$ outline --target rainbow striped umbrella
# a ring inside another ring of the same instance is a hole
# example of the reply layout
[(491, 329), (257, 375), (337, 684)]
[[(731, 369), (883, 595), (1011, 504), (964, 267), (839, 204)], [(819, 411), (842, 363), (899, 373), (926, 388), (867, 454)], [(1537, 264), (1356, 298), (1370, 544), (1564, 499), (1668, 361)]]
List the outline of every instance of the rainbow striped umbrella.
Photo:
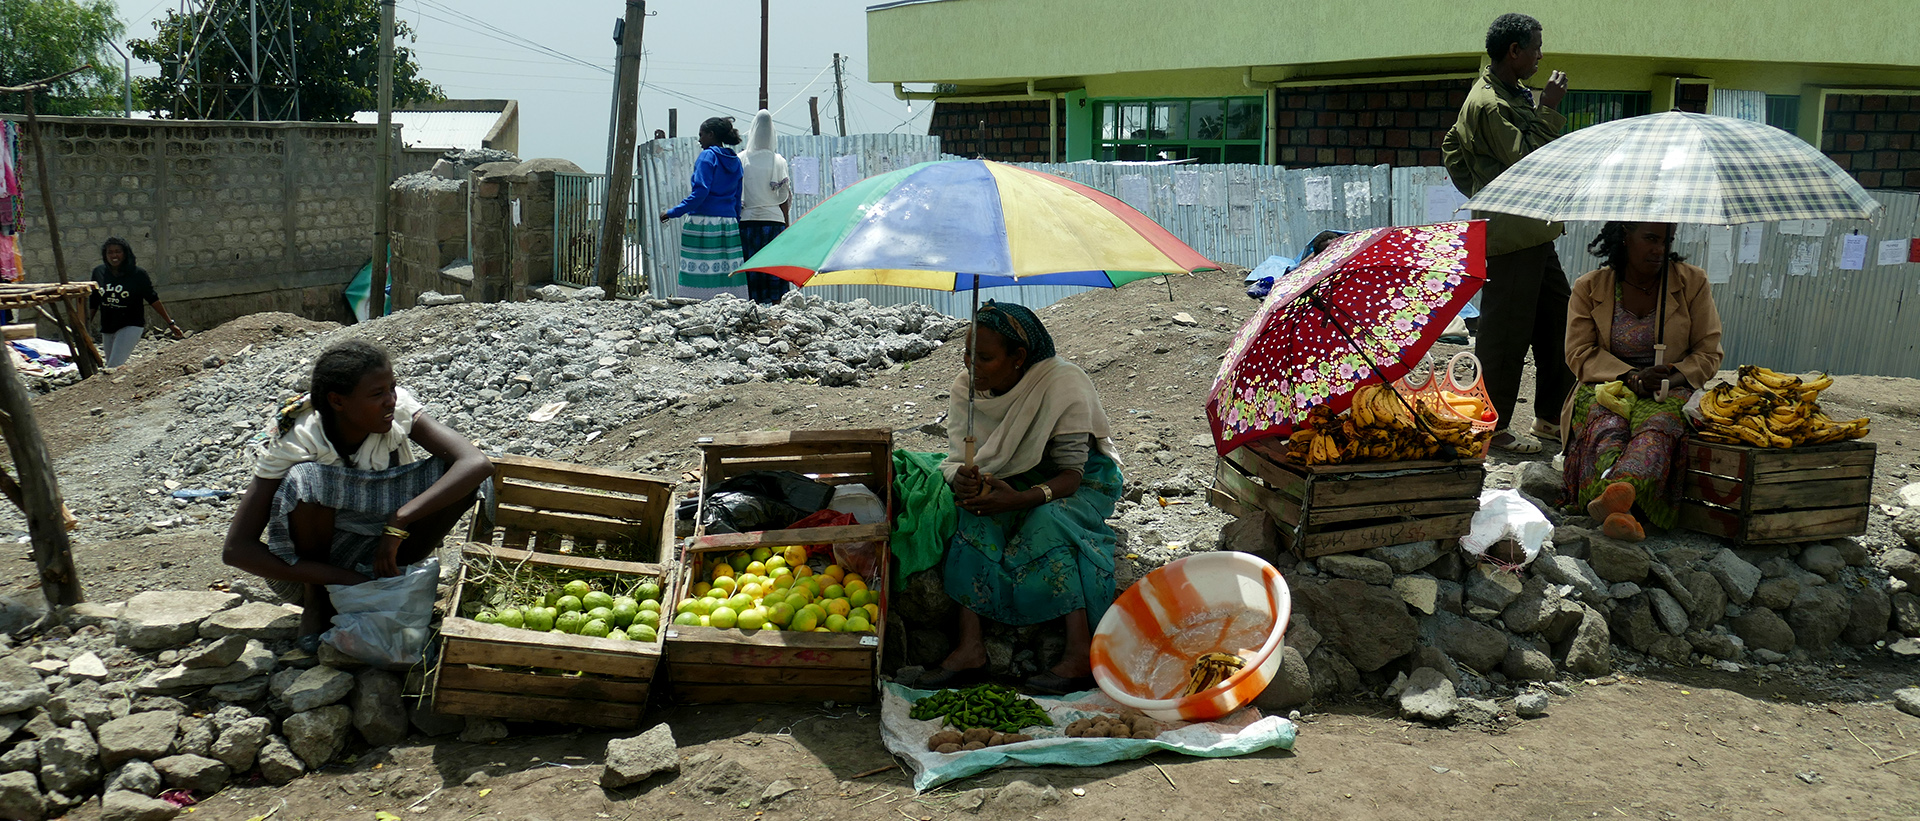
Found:
[(872, 177), (846, 188), (815, 207), (747, 262), (740, 270), (766, 272), (799, 285), (886, 285), (948, 291), (1018, 285), (1062, 285), (1114, 287), (1152, 276), (1219, 270), (1217, 266), (1139, 212), (1114, 197), (1061, 177), (985, 160), (932, 161)]

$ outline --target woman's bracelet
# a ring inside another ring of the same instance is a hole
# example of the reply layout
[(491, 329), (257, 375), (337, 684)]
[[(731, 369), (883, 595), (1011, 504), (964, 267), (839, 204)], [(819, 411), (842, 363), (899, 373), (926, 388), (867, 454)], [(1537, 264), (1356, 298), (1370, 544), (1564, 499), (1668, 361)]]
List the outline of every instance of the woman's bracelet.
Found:
[(1054, 499), (1054, 494), (1052, 488), (1047, 483), (1042, 483), (1037, 485), (1043, 496), (1043, 504), (1050, 502)]
[(410, 538), (410, 533), (403, 529), (389, 525), (384, 528), (384, 535), (397, 537), (404, 541)]

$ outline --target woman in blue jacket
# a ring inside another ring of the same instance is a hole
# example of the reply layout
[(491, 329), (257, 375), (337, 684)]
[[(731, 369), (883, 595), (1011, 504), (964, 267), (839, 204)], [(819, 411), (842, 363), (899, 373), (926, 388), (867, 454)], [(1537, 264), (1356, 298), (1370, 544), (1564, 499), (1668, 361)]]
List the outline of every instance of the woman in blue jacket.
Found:
[(680, 203), (660, 216), (661, 222), (687, 215), (681, 234), (678, 296), (704, 299), (726, 294), (747, 298), (747, 276), (735, 271), (745, 262), (739, 227), (743, 172), (742, 162), (731, 147), (742, 141), (730, 118), (714, 117), (703, 122), (698, 132), (702, 151), (696, 162), (691, 181), (691, 193)]

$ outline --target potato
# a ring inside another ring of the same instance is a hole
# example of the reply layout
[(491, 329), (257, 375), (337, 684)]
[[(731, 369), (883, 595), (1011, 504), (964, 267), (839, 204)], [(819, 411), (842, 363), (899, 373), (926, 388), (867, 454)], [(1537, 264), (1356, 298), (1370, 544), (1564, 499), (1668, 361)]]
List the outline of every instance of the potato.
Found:
[(1157, 734), (1148, 730), (1143, 730), (1137, 731), (1131, 737), (1135, 739), (1152, 739), (1157, 737)]
[(1006, 734), (1001, 732), (994, 732), (991, 737), (987, 742), (988, 746), (998, 746), (1005, 743)]
[(1153, 720), (1143, 715), (1137, 715), (1130, 718), (1129, 725), (1134, 732), (1152, 731), (1156, 729)]
[(1132, 734), (1131, 730), (1124, 725), (1118, 724), (1114, 724), (1109, 731), (1107, 737), (1112, 738), (1130, 738)]
[(975, 728), (966, 730), (964, 737), (965, 743), (972, 743), (977, 742), (983, 744), (990, 740), (994, 733), (991, 729), (985, 728)]
[(987, 746), (984, 742), (974, 741), (963, 745), (961, 749), (964, 751), (971, 751), (983, 749)]
[(1069, 725), (1065, 735), (1070, 738), (1079, 738), (1086, 737), (1087, 733), (1086, 728), (1072, 725)]
[(1079, 737), (1085, 733), (1092, 725), (1092, 720), (1087, 718), (1083, 718), (1074, 721), (1069, 724), (1067, 728), (1068, 733), (1074, 737)]
[(958, 744), (949, 743), (940, 746), (934, 751), (944, 754), (952, 754), (962, 751), (962, 747)]
[(965, 740), (962, 733), (950, 730), (933, 733), (929, 741), (930, 748), (936, 748), (948, 744), (963, 744)]
[(1032, 737), (1029, 735), (1021, 733), (1014, 733), (1004, 735), (1004, 744), (1013, 744), (1031, 741)]

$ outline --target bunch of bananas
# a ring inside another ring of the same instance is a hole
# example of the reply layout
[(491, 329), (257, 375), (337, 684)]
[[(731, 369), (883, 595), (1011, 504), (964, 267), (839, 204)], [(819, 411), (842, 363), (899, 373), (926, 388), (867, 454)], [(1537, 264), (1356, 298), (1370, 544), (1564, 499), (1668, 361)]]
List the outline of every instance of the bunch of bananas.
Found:
[(1811, 381), (1748, 364), (1738, 369), (1737, 383), (1722, 382), (1709, 388), (1701, 397), (1700, 410), (1705, 419), (1696, 426), (1696, 436), (1707, 441), (1777, 448), (1844, 441), (1864, 437), (1870, 432), (1867, 417), (1842, 423), (1829, 417), (1816, 402), (1818, 394), (1833, 383), (1824, 373)]
[(1314, 407), (1301, 427), (1289, 437), (1287, 448), (1291, 458), (1309, 465), (1319, 465), (1377, 461), (1398, 461), (1431, 458), (1439, 454), (1443, 445), (1449, 445), (1462, 454), (1477, 454), (1491, 432), (1475, 432), (1466, 414), (1467, 405), (1456, 403), (1455, 398), (1479, 407), (1478, 401), (1467, 397), (1423, 395), (1408, 401), (1390, 387), (1376, 384), (1360, 387), (1353, 396), (1350, 413), (1338, 417), (1325, 405)]

